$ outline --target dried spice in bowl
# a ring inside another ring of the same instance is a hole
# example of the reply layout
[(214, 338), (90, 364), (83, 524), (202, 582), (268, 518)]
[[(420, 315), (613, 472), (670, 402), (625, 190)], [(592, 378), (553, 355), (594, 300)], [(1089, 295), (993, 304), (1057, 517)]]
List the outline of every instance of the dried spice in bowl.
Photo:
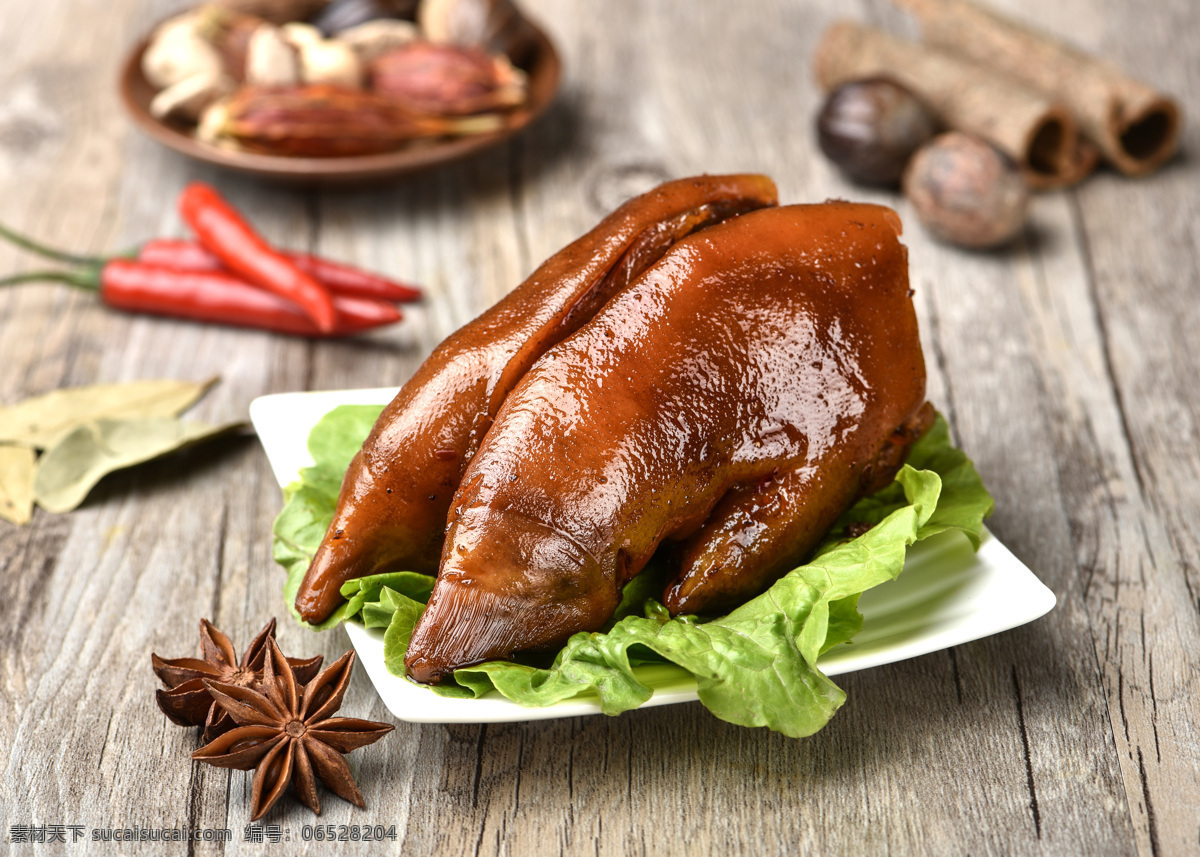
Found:
[[(242, 8), (211, 3), (173, 17), (156, 28), (141, 57), (141, 72), (156, 91), (149, 109), (154, 118), (187, 124), (196, 140), (218, 148), (288, 157), (329, 158), (368, 155), (397, 150), (415, 141), (483, 134), (504, 129), (507, 117), (530, 100), (526, 74), (513, 66), (498, 40), (519, 51), (527, 47), (528, 27), (514, 5), (464, 0), (415, 5), (405, 10), (379, 0), (335, 0), (311, 16), (280, 21), (276, 14), (268, 20)], [(461, 38), (476, 31), (479, 42), (463, 43)], [(404, 12), (420, 20), (400, 20)]]

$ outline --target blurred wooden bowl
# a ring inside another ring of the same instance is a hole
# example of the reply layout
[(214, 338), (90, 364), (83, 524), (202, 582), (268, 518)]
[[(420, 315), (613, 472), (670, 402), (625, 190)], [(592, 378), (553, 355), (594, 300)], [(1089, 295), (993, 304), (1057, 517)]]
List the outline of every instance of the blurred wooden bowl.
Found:
[(119, 81), (119, 92), (125, 108), (137, 126), (151, 138), (180, 153), (207, 163), (267, 179), (300, 184), (338, 185), (360, 184), (371, 180), (393, 179), (455, 162), (497, 145), (517, 134), (544, 113), (556, 95), (561, 79), (561, 60), (552, 42), (540, 28), (529, 21), (530, 45), (513, 64), (527, 72), (529, 85), (529, 101), (509, 115), (506, 127), (498, 131), (464, 137), (415, 141), (397, 150), (378, 154), (322, 158), (290, 157), (224, 150), (201, 143), (192, 136), (192, 125), (173, 120), (159, 120), (150, 114), (149, 105), (157, 90), (146, 79), (141, 70), (141, 59), (149, 41), (148, 37), (135, 46), (123, 63)]

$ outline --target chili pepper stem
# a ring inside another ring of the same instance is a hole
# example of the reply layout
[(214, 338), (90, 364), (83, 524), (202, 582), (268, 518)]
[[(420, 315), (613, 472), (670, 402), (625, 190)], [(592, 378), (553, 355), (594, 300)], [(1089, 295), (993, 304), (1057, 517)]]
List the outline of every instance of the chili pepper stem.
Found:
[(80, 272), (58, 271), (31, 271), (0, 278), (0, 287), (35, 282), (55, 282), (90, 291), (99, 291), (100, 286), (99, 275), (100, 267), (93, 267), (86, 271)]
[(95, 266), (103, 264), (105, 260), (99, 257), (81, 256), (69, 253), (50, 247), (20, 234), (5, 226), (0, 223), (0, 237), (19, 247), (42, 257), (70, 264)]

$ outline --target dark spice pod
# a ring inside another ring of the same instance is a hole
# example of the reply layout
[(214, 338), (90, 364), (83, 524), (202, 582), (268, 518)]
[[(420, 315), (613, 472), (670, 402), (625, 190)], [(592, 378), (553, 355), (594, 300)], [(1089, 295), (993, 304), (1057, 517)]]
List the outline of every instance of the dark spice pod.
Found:
[(924, 105), (906, 89), (889, 80), (877, 78), (843, 84), (830, 93), (817, 119), (818, 141), (821, 149), (850, 179), (864, 184), (890, 186), (898, 184), (911, 155), (937, 132), (936, 122)]
[(516, 69), (502, 56), (488, 54), (476, 47), (436, 44), (420, 40), (390, 51), (371, 63), (371, 79), (374, 90), (416, 112), (449, 116), (460, 116), (515, 107), (526, 99), (526, 81), (524, 73)]
[(429, 117), (417, 116), (392, 99), (366, 91), (326, 85), (313, 85), (293, 88), (265, 88), (243, 87), (227, 103), (221, 135), (235, 140), (245, 148), (272, 154), (305, 157), (328, 157), (369, 154), (388, 151), (411, 139), (446, 133), (445, 123)]

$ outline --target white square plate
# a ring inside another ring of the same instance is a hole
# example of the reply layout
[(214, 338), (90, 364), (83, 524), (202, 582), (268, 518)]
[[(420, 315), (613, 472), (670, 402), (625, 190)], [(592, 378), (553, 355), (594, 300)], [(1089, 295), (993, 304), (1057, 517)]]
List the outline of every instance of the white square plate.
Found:
[[(859, 604), (865, 624), (852, 643), (837, 647), (821, 657), (820, 666), (829, 677), (903, 660), (996, 634), (1039, 618), (1055, 606), (1055, 594), (986, 529), (980, 550), (975, 553), (959, 534), (947, 534), (916, 544), (907, 555), (904, 572), (896, 579), (863, 593)], [(480, 699), (450, 699), (387, 672), (383, 659), (383, 633), (349, 622), (343, 626), (385, 705), (397, 718), (411, 722), (468, 723), (523, 721), (601, 713), (597, 697), (587, 694), (544, 708), (526, 708), (494, 694)], [(395, 387), (360, 390), (278, 394), (258, 398), (250, 404), (250, 415), (281, 488), (298, 478), (300, 468), (313, 464), (306, 445), (311, 428), (331, 409), (341, 404), (386, 404), (396, 395)], [(670, 665), (638, 667), (638, 678), (655, 690), (646, 707), (697, 700), (696, 685), (687, 672)]]

